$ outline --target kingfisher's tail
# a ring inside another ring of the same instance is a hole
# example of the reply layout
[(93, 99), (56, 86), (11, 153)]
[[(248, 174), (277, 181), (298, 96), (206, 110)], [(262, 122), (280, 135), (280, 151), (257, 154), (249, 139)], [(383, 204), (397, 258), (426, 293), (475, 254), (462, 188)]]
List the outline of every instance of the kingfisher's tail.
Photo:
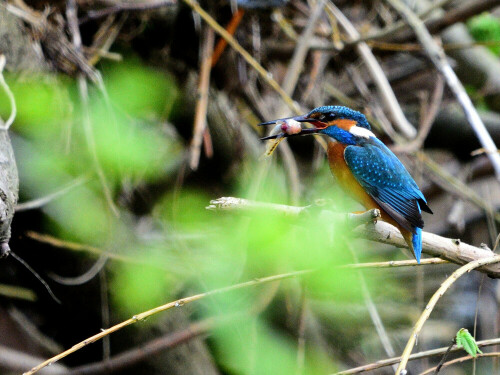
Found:
[(418, 264), (419, 263), (420, 263), (421, 254), (422, 250), (422, 228), (421, 228), (416, 227), (416, 231), (412, 236), (412, 245), (414, 254)]

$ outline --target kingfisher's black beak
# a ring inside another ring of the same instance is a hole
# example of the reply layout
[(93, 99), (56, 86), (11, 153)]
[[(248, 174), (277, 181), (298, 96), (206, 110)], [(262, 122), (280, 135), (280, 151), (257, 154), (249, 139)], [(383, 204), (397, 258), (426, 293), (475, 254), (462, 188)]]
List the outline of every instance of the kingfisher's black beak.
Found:
[[(301, 123), (304, 122), (308, 122), (314, 125), (317, 123), (319, 124), (322, 123), (318, 120), (313, 118), (309, 118), (304, 115), (300, 115), (302, 116), (298, 116), (278, 119), (258, 124), (258, 126), (273, 125), (280, 121), (294, 120)], [(280, 137), (286, 137), (298, 135), (307, 135), (316, 133), (322, 128), (304, 128), (298, 133), (294, 134), (282, 133), (276, 134), (261, 138), (261, 140), (265, 140), (274, 139)]]

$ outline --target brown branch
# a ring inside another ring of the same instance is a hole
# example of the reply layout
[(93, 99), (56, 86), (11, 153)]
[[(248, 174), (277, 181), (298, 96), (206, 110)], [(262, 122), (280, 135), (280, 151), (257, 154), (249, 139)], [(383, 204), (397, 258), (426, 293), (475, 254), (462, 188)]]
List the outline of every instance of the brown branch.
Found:
[[(500, 357), (500, 352), (493, 352), (489, 353), (479, 353), (474, 357), (470, 356), (470, 355), (454, 359), (444, 363), (441, 367), (445, 367), (458, 363), (462, 363), (469, 360), (474, 359), (486, 357)], [(429, 374), (436, 371), (438, 367), (433, 367), (419, 374), (420, 375), (424, 375)]]
[(214, 33), (213, 29), (206, 25), (203, 43), (199, 77), (197, 102), (196, 107), (194, 124), (193, 137), (190, 146), (190, 166), (192, 170), (196, 170), (198, 168), (202, 143), (207, 123), (207, 113), (209, 90), (210, 77), (212, 60), (212, 56), (214, 45)]
[(190, 324), (187, 328), (163, 336), (152, 340), (141, 346), (123, 352), (112, 357), (108, 360), (88, 364), (73, 368), (68, 373), (68, 375), (85, 375), (106, 374), (118, 371), (138, 363), (153, 355), (157, 354), (164, 350), (175, 347), (181, 344), (199, 336), (207, 332), (213, 328), (219, 320), (211, 319), (207, 319), (200, 322)]
[(144, 11), (157, 9), (163, 7), (177, 5), (177, 0), (164, 0), (160, 1), (149, 2), (139, 3), (127, 3), (123, 2), (116, 5), (98, 10), (88, 10), (87, 15), (79, 20), (79, 24), (85, 23), (91, 20), (102, 18), (111, 15), (124, 12), (140, 11)]

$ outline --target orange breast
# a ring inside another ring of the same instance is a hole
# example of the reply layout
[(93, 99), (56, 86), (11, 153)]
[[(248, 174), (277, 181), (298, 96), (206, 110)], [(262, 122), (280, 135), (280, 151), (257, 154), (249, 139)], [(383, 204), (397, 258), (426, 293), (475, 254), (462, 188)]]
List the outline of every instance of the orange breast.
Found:
[(399, 225), (374, 201), (355, 178), (344, 159), (344, 151), (347, 146), (337, 142), (330, 141), (328, 144), (327, 154), (330, 168), (332, 173), (336, 178), (342, 189), (367, 209), (371, 209), (376, 208), (380, 210), (382, 219), (383, 220), (392, 224), (401, 229)]

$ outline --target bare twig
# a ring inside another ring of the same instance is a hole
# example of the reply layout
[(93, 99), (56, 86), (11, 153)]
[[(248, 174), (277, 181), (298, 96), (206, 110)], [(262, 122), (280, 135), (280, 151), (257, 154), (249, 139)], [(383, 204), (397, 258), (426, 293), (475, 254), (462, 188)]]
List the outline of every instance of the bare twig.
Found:
[[(406, 118), (384, 73), (367, 44), (363, 42), (356, 44), (356, 50), (363, 59), (373, 79), (376, 84), (381, 97), (394, 122), (402, 133), (408, 138), (414, 138), (416, 135), (416, 131)], [(335, 5), (330, 0), (327, 5), (335, 15), (338, 21), (349, 35), (351, 39), (359, 39), (359, 34), (353, 25)]]
[(83, 176), (74, 180), (66, 186), (58, 190), (43, 197), (36, 199), (20, 203), (17, 204), (15, 209), (17, 213), (18, 212), (30, 210), (39, 208), (64, 195), (69, 191), (89, 181), (89, 178)]
[(124, 2), (119, 3), (116, 5), (98, 10), (92, 10), (88, 11), (86, 16), (80, 19), (79, 23), (82, 24), (87, 22), (90, 20), (102, 18), (110, 15), (125, 12), (140, 11), (144, 11), (157, 9), (163, 7), (177, 5), (177, 0), (162, 0), (160, 1), (156, 1), (140, 3), (136, 3), (132, 2), (128, 3)]
[[(469, 360), (474, 359), (486, 357), (500, 357), (500, 352), (492, 352), (490, 353), (478, 353), (475, 358), (471, 356), (470, 355), (454, 359), (449, 361), (442, 364), (442, 367), (446, 367), (457, 363), (462, 363)], [(418, 375), (424, 375), (429, 374), (436, 371), (437, 367), (432, 367), (434, 368), (430, 368), (423, 372)]]
[(156, 314), (170, 309), (176, 307), (180, 307), (188, 303), (194, 302), (213, 295), (224, 293), (267, 283), (279, 281), (290, 278), (302, 276), (311, 273), (311, 270), (303, 270), (294, 272), (261, 278), (241, 283), (184, 298), (179, 299), (138, 314), (129, 319), (102, 331), (99, 333), (86, 339), (67, 350), (53, 357), (34, 367), (30, 370), (24, 373), (24, 375), (34, 374), (43, 368), (54, 363), (86, 346), (99, 340), (106, 336), (119, 330), (125, 327), (136, 323)]
[(406, 4), (399, 0), (385, 0), (404, 17), (413, 29), (419, 41), (426, 51), (430, 59), (437, 69), (444, 77), (449, 87), (460, 104), (470, 124), (483, 147), (490, 152), (488, 155), (495, 171), (496, 177), (500, 182), (500, 154), (496, 153), (497, 148), (475, 108), (465, 89), (448, 62), (443, 51), (434, 40), (422, 21)]
[(190, 324), (187, 328), (174, 332), (168, 334), (158, 338), (154, 339), (139, 347), (128, 350), (112, 357), (108, 360), (84, 365), (74, 368), (69, 371), (68, 375), (83, 375), (106, 374), (124, 369), (144, 360), (144, 359), (154, 355), (164, 350), (175, 347), (181, 344), (199, 336), (207, 332), (217, 325), (218, 320), (212, 319), (207, 319), (200, 322)]
[(192, 141), (190, 145), (190, 166), (192, 170), (196, 170), (198, 167), (201, 150), (203, 135), (206, 129), (207, 113), (210, 77), (214, 39), (214, 32), (212, 28), (207, 26), (204, 34), (199, 77), (197, 102), (196, 107)]
[(463, 266), (457, 270), (448, 278), (444, 281), (439, 289), (434, 293), (429, 302), (416, 323), (401, 357), (401, 360), (395, 374), (398, 375), (402, 374), (406, 367), (408, 360), (417, 338), (424, 324), (427, 320), (438, 301), (451, 286), (457, 280), (463, 275), (479, 267), (486, 265), (500, 262), (500, 256), (494, 256), (473, 261)]

